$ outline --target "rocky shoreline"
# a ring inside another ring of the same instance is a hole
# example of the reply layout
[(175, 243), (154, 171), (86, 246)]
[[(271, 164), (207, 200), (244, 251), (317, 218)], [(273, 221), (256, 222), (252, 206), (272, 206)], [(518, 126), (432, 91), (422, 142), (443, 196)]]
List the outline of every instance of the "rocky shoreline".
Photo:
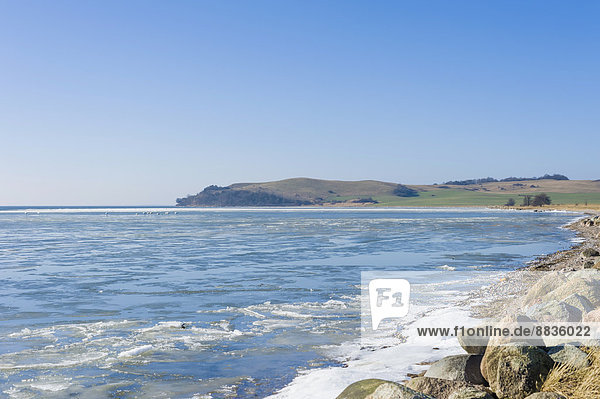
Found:
[[(336, 399), (562, 399), (600, 398), (600, 343), (597, 334), (574, 342), (546, 336), (528, 339), (495, 336), (482, 338), (458, 337), (458, 341), (466, 353), (460, 355), (448, 356), (431, 364), (428, 370), (403, 382), (370, 379), (358, 381), (348, 386)], [(471, 294), (469, 301), (482, 304), (473, 308), (473, 314), (476, 318), (505, 327), (545, 325), (591, 326), (600, 325), (600, 216), (593, 215), (578, 220), (566, 227), (576, 231), (581, 242), (566, 250), (540, 257), (521, 269), (509, 273), (499, 282)]]

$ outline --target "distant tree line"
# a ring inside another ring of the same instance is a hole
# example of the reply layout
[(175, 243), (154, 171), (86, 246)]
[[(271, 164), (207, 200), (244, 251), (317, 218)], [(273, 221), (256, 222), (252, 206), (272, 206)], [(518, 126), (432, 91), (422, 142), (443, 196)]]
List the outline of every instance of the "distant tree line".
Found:
[(520, 177), (510, 177), (499, 180), (491, 177), (477, 179), (473, 179), (456, 181), (451, 181), (445, 182), (442, 184), (451, 185), (470, 185), (487, 183), (494, 182), (500, 182), (523, 181), (528, 181), (549, 179), (550, 180), (569, 180), (569, 177), (559, 174), (552, 174), (554, 175), (545, 174), (544, 176), (538, 177), (532, 177), (528, 178)]
[[(551, 205), (551, 198), (545, 193), (541, 193), (536, 195), (531, 195), (527, 194), (521, 195), (523, 199), (521, 206), (536, 206)], [(513, 198), (509, 198), (505, 206), (515, 206), (516, 202)]]

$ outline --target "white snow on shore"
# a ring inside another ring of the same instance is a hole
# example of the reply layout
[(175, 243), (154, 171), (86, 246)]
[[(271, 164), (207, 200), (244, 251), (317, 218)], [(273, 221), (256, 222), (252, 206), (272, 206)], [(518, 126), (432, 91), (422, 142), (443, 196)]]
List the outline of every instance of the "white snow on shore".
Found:
[[(397, 381), (407, 380), (407, 373), (419, 373), (428, 367), (418, 363), (433, 361), (449, 355), (463, 353), (462, 349), (457, 345), (457, 340), (452, 337), (441, 338), (436, 340), (436, 349), (431, 348), (431, 340), (412, 336), (404, 343), (375, 350), (361, 350), (359, 342), (353, 342), (337, 348), (336, 352), (350, 354), (352, 359), (344, 362), (345, 367), (331, 367), (324, 369), (309, 370), (301, 373), (287, 386), (268, 398), (275, 399), (298, 399), (310, 397), (329, 399), (333, 399), (352, 383), (362, 379), (375, 378)], [(414, 322), (410, 327), (450, 326), (468, 324), (474, 320), (469, 317), (468, 309), (452, 309), (444, 308), (432, 312), (426, 316)]]
[(350, 384), (362, 379), (377, 378), (399, 382), (408, 379), (407, 373), (420, 373), (428, 368), (423, 363), (434, 361), (449, 355), (465, 353), (455, 337), (418, 337), (417, 328), (453, 328), (457, 326), (471, 326), (481, 321), (470, 317), (470, 305), (466, 300), (469, 291), (489, 284), (492, 280), (501, 278), (503, 274), (498, 272), (488, 273), (481, 272), (475, 277), (466, 279), (457, 277), (458, 273), (441, 273), (442, 279), (413, 287), (415, 304), (411, 298), (411, 312), (397, 324), (393, 321), (384, 322), (376, 333), (364, 328), (362, 338), (329, 348), (329, 357), (342, 363), (343, 367), (330, 367), (322, 369), (313, 369), (300, 372), (292, 382), (269, 398), (274, 399), (300, 399), (310, 397), (334, 399)]

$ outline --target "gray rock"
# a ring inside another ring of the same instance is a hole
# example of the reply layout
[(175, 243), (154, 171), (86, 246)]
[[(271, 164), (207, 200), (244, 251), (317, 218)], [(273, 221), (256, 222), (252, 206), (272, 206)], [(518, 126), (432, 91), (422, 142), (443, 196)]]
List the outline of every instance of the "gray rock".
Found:
[(389, 383), (379, 385), (373, 393), (365, 399), (432, 399), (431, 397), (415, 391), (400, 384)]
[(576, 293), (564, 299), (563, 302), (567, 304), (575, 307), (582, 311), (583, 313), (587, 313), (593, 310), (594, 308), (591, 302), (585, 297)]
[(449, 399), (451, 395), (468, 389), (473, 391), (480, 391), (488, 393), (484, 387), (477, 386), (461, 381), (453, 381), (442, 379), (426, 377), (416, 377), (407, 382), (405, 385), (410, 388), (416, 391), (425, 393), (434, 397), (437, 399)]
[(486, 391), (471, 387), (467, 387), (465, 388), (460, 388), (453, 392), (448, 396), (448, 399), (495, 399), (492, 395)]
[(586, 248), (581, 252), (581, 256), (586, 258), (589, 257), (593, 257), (600, 256), (600, 254), (596, 249), (590, 248)]
[(435, 399), (434, 397), (428, 396), (396, 383), (378, 379), (367, 379), (365, 380), (358, 381), (348, 386), (336, 399)]
[(482, 375), (488, 382), (492, 391), (496, 394), (499, 399), (522, 399), (535, 392), (554, 365), (552, 358), (544, 351), (538, 347), (512, 344), (488, 347), (482, 360), (481, 367)]
[(524, 300), (526, 305), (531, 305), (545, 300), (548, 296), (553, 294), (556, 289), (568, 283), (568, 277), (563, 273), (555, 271), (556, 272), (543, 273), (539, 281), (532, 286), (528, 291)]
[(464, 336), (459, 333), (457, 336), (458, 341), (462, 348), (469, 354), (479, 355), (483, 355), (487, 347), (489, 341), (489, 337), (474, 337)]
[[(518, 336), (494, 335), (489, 338), (488, 347), (493, 346), (498, 346), (508, 344), (520, 344), (525, 345), (524, 340), (527, 340), (526, 344), (534, 346), (545, 346), (544, 340), (541, 338)], [(494, 325), (494, 329), (498, 328), (503, 329), (508, 329), (509, 331), (513, 331), (517, 328), (525, 326), (528, 326), (528, 323), (533, 323), (536, 321), (527, 316), (519, 314), (509, 314), (501, 319), (500, 322)]]
[(562, 300), (568, 297), (574, 293), (577, 293), (587, 298), (592, 304), (596, 308), (600, 307), (600, 270), (590, 269), (592, 270), (582, 270), (571, 273), (565, 283), (561, 284), (550, 293), (547, 297), (543, 299), (544, 301), (552, 299)]
[(480, 367), (482, 355), (456, 355), (446, 357), (432, 364), (425, 374), (425, 377), (437, 378), (456, 381), (462, 381), (474, 384), (485, 384), (486, 382), (481, 374)]
[(576, 346), (569, 344), (565, 344), (549, 348), (548, 353), (549, 355), (555, 362), (563, 364), (568, 364), (577, 369), (585, 368), (590, 366), (590, 363), (588, 359), (588, 355)]
[(582, 311), (577, 308), (562, 301), (550, 300), (550, 301), (532, 306), (528, 310), (526, 315), (540, 322), (577, 322), (582, 320)]
[(567, 398), (561, 395), (556, 393), (546, 392), (539, 392), (531, 395), (524, 399), (567, 399)]

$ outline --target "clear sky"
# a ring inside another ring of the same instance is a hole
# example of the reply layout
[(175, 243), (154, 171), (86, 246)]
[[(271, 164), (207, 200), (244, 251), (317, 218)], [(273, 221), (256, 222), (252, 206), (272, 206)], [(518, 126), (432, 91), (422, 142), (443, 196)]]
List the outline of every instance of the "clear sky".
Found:
[(547, 173), (563, 173), (574, 179), (600, 179), (600, 1), (309, 1), (305, 0), (197, 1), (34, 1), (0, 1), (0, 205), (93, 205), (174, 204), (175, 198), (200, 191), (205, 185), (301, 177), (351, 180), (374, 179), (412, 184), (478, 177), (535, 176)]

